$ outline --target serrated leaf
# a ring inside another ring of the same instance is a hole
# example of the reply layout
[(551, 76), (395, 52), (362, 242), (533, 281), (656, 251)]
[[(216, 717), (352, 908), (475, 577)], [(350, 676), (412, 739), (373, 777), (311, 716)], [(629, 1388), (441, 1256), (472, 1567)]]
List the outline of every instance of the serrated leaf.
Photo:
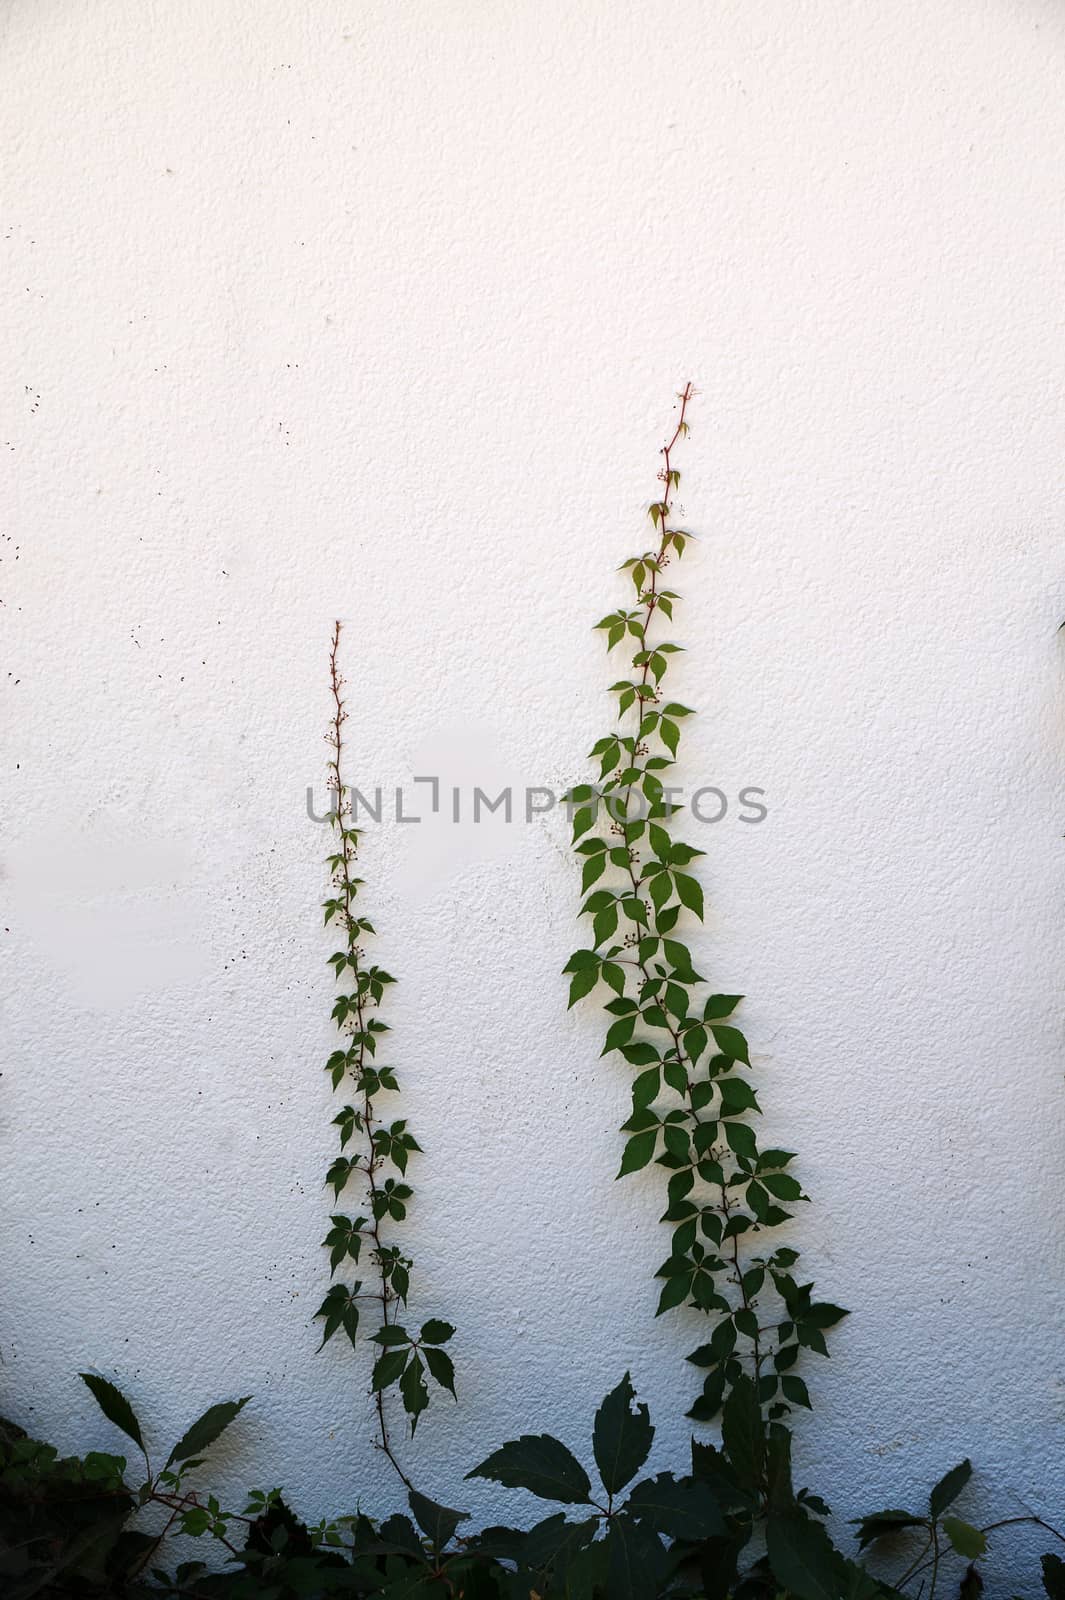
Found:
[[(620, 1514), (612, 1519), (603, 1545), (606, 1561), (606, 1582), (594, 1592), (610, 1596), (610, 1600), (650, 1600), (661, 1593), (661, 1585), (667, 1565), (666, 1552), (649, 1526)], [(592, 1545), (586, 1553), (590, 1556), (598, 1552), (598, 1546)], [(586, 1600), (592, 1600), (590, 1591)]]
[(627, 1498), (625, 1509), (629, 1515), (648, 1522), (656, 1532), (671, 1539), (698, 1540), (722, 1535), (726, 1530), (721, 1510), (707, 1482), (688, 1477), (677, 1479), (667, 1471), (636, 1485)]
[(709, 1021), (715, 1021), (729, 1016), (744, 997), (737, 995), (726, 995), (714, 994), (709, 997), (705, 1003), (704, 1010), (704, 1020)]
[(612, 1024), (607, 1033), (601, 1054), (605, 1055), (628, 1043), (631, 1039), (635, 1026), (635, 1016), (625, 1016), (619, 1018)]
[(420, 1337), (424, 1344), (439, 1345), (448, 1342), (454, 1334), (455, 1330), (453, 1326), (445, 1321), (438, 1319), (429, 1319), (421, 1328)]
[(702, 920), (704, 913), (704, 899), (702, 887), (694, 877), (676, 871), (674, 875), (674, 882), (678, 896), (682, 904)]
[(592, 1540), (599, 1527), (598, 1516), (574, 1522), (567, 1519), (564, 1513), (559, 1512), (535, 1524), (526, 1534), (518, 1536), (517, 1544), (513, 1543), (497, 1553), (509, 1559), (519, 1559), (522, 1567), (537, 1571), (570, 1572), (572, 1559)]
[(693, 1274), (689, 1272), (668, 1277), (663, 1285), (655, 1315), (657, 1316), (683, 1303), (691, 1290)]
[(887, 1509), (853, 1521), (858, 1528), (858, 1543), (860, 1551), (877, 1539), (894, 1535), (912, 1528), (926, 1526), (926, 1520), (907, 1511), (895, 1509)]
[(747, 1042), (740, 1030), (726, 1024), (711, 1024), (711, 1031), (721, 1053), (731, 1059), (749, 1066), (749, 1055)]
[(404, 1372), (410, 1352), (409, 1346), (401, 1349), (386, 1349), (374, 1364), (372, 1376), (372, 1388), (374, 1392), (382, 1391), (391, 1386)]
[(626, 1373), (618, 1386), (605, 1397), (596, 1414), (593, 1433), (593, 1452), (603, 1485), (612, 1496), (631, 1481), (646, 1459), (651, 1447), (655, 1431), (650, 1422), (648, 1406), (636, 1403), (630, 1374)]
[(644, 1111), (655, 1099), (660, 1092), (661, 1082), (661, 1071), (657, 1065), (638, 1075), (632, 1086), (632, 1100), (634, 1111)]
[(839, 1600), (846, 1594), (847, 1564), (835, 1549), (822, 1525), (798, 1514), (769, 1518), (766, 1530), (766, 1548), (773, 1576), (797, 1600)]
[(655, 1153), (659, 1130), (657, 1125), (648, 1131), (635, 1134), (628, 1142), (623, 1153), (622, 1161), (617, 1176), (620, 1178), (634, 1171), (639, 1170), (648, 1165)]
[(424, 1369), (422, 1361), (418, 1355), (414, 1354), (408, 1363), (400, 1379), (399, 1386), (404, 1408), (411, 1420), (412, 1435), (415, 1431), (419, 1415), (429, 1406), (429, 1393), (423, 1377)]
[(826, 1329), (835, 1325), (850, 1313), (844, 1309), (827, 1302), (821, 1302), (812, 1304), (802, 1320), (819, 1329)]
[(143, 1451), (144, 1445), (139, 1422), (128, 1400), (115, 1385), (105, 1378), (89, 1373), (79, 1373), (80, 1377), (89, 1389), (106, 1418), (122, 1431)]
[(454, 1366), (450, 1356), (444, 1350), (431, 1346), (425, 1346), (421, 1352), (431, 1375), (439, 1385), (455, 1395)]
[(247, 1396), (238, 1400), (218, 1403), (209, 1408), (186, 1432), (173, 1448), (167, 1460), (167, 1467), (176, 1461), (183, 1461), (201, 1454), (216, 1441), (248, 1402), (251, 1397)]
[(441, 1506), (412, 1488), (408, 1495), (409, 1505), (416, 1521), (436, 1552), (444, 1548), (453, 1536), (459, 1523), (469, 1519), (469, 1513), (454, 1510)]
[(783, 1393), (786, 1399), (793, 1404), (800, 1405), (808, 1409), (812, 1409), (808, 1391), (804, 1381), (800, 1378), (789, 1373), (781, 1378), (780, 1382)]
[(660, 1060), (659, 1052), (649, 1043), (645, 1041), (638, 1041), (621, 1047), (621, 1053), (630, 1064), (640, 1066), (646, 1066)]
[(569, 994), (569, 1008), (595, 988), (599, 975), (598, 968), (586, 967), (575, 972), (571, 979)]
[(987, 1549), (987, 1539), (984, 1533), (964, 1520), (954, 1517), (948, 1516), (943, 1518), (942, 1526), (955, 1552), (969, 1560), (974, 1560), (983, 1556)]
[(939, 1518), (953, 1503), (971, 1478), (972, 1472), (971, 1462), (966, 1458), (942, 1477), (932, 1490), (929, 1497), (930, 1512), (933, 1519)]
[(542, 1498), (568, 1504), (585, 1504), (590, 1502), (591, 1486), (587, 1474), (569, 1450), (550, 1435), (525, 1435), (503, 1445), (468, 1474), (467, 1478), (481, 1477), (498, 1482), (507, 1487), (523, 1488)]
[(722, 1441), (724, 1452), (742, 1487), (754, 1489), (761, 1482), (765, 1448), (764, 1431), (756, 1390), (752, 1380), (744, 1375), (736, 1378), (725, 1402), (722, 1415)]
[(410, 1337), (404, 1327), (394, 1324), (385, 1324), (372, 1337), (372, 1342), (386, 1348), (410, 1344)]

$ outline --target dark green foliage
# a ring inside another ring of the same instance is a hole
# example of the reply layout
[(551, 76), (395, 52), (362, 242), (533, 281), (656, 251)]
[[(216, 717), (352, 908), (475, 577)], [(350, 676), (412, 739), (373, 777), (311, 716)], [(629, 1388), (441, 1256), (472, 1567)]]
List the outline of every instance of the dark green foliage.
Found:
[[(153, 1475), (140, 1423), (126, 1396), (110, 1381), (86, 1372), (82, 1377), (107, 1419), (136, 1444), (144, 1459), (147, 1476), (137, 1489), (126, 1483), (126, 1457), (93, 1452), (81, 1459), (60, 1459), (54, 1447), (31, 1439), (15, 1424), (0, 1420), (0, 1593), (8, 1600), (30, 1600), (31, 1596), (100, 1596), (140, 1594), (145, 1591), (143, 1574), (167, 1529), (175, 1525), (224, 1538), (228, 1519), (210, 1496), (205, 1501), (186, 1488), (183, 1477), (201, 1464), (197, 1455), (216, 1441), (240, 1412), (247, 1400), (220, 1403), (208, 1409), (173, 1448), (162, 1471)], [(164, 1510), (164, 1525), (155, 1532), (129, 1523), (140, 1508), (154, 1505)]]
[[(330, 858), (331, 893), (323, 907), (326, 923), (339, 929), (344, 946), (328, 958), (338, 983), (345, 985), (331, 1011), (345, 1044), (331, 1053), (325, 1065), (334, 1091), (347, 1081), (355, 1098), (335, 1116), (341, 1152), (330, 1163), (324, 1180), (337, 1200), (354, 1184), (363, 1185), (366, 1216), (332, 1215), (324, 1246), (329, 1252), (330, 1276), (363, 1261), (377, 1277), (373, 1287), (364, 1287), (364, 1278), (331, 1285), (314, 1317), (323, 1321), (323, 1347), (341, 1328), (353, 1346), (358, 1342), (361, 1314), (367, 1303), (381, 1319), (380, 1329), (370, 1337), (383, 1348), (372, 1369), (372, 1392), (380, 1398), (387, 1390), (398, 1394), (413, 1431), (431, 1396), (426, 1377), (455, 1395), (455, 1374), (451, 1356), (439, 1348), (455, 1331), (449, 1324), (431, 1318), (416, 1338), (398, 1326), (399, 1311), (408, 1300), (411, 1261), (384, 1237), (387, 1226), (405, 1221), (414, 1190), (406, 1180), (410, 1158), (422, 1150), (404, 1118), (381, 1119), (377, 1112), (377, 1095), (399, 1092), (395, 1071), (376, 1059), (379, 1040), (389, 1029), (376, 1013), (393, 976), (366, 961), (365, 941), (374, 931), (371, 923), (355, 911), (362, 880), (354, 871), (361, 831), (352, 825), (350, 794), (343, 777), (345, 707), (339, 662), (340, 622), (335, 623), (330, 656), (330, 684), (334, 708), (329, 733), (329, 780), (337, 845)], [(378, 1398), (377, 1417), (380, 1444), (407, 1483), (392, 1453), (384, 1404)]]
[(593, 1436), (593, 1451), (597, 1468), (607, 1493), (613, 1496), (630, 1482), (649, 1454), (654, 1435), (647, 1406), (636, 1403), (630, 1376), (627, 1372), (621, 1383), (604, 1400), (596, 1415)]
[(621, 726), (597, 741), (589, 755), (599, 762), (598, 782), (570, 789), (574, 848), (582, 862), (583, 916), (590, 917), (592, 944), (575, 952), (567, 963), (570, 1005), (601, 988), (610, 1020), (603, 1053), (616, 1052), (637, 1070), (618, 1177), (655, 1165), (663, 1171), (667, 1204), (661, 1220), (673, 1230), (669, 1255), (659, 1269), (658, 1315), (686, 1305), (715, 1318), (715, 1331), (690, 1358), (704, 1371), (703, 1387), (689, 1414), (700, 1423), (716, 1419), (733, 1384), (750, 1378), (759, 1409), (772, 1421), (811, 1404), (805, 1381), (792, 1369), (803, 1350), (828, 1355), (823, 1332), (846, 1314), (841, 1308), (812, 1300), (812, 1285), (796, 1282), (794, 1248), (761, 1249), (761, 1235), (787, 1222), (806, 1195), (788, 1168), (791, 1152), (760, 1149), (750, 1117), (759, 1114), (747, 1038), (731, 1019), (741, 996), (715, 993), (698, 1001), (695, 991), (704, 983), (682, 931), (687, 918), (703, 919), (703, 891), (689, 865), (703, 853), (673, 836), (674, 805), (666, 791), (667, 771), (676, 764), (682, 726), (693, 711), (666, 694), (664, 683), (671, 659), (682, 646), (654, 637), (660, 616), (672, 623), (677, 593), (663, 585), (666, 569), (683, 555), (690, 535), (670, 525), (679, 477), (671, 453), (686, 431), (690, 385), (682, 392), (676, 432), (662, 451), (661, 492), (648, 509), (656, 544), (622, 564), (634, 588), (633, 607), (614, 610), (598, 622), (609, 652), (620, 649), (630, 657), (625, 675), (612, 685)]
[(61, 1459), (53, 1447), (33, 1440), (13, 1424), (0, 1421), (0, 1591), (7, 1600), (26, 1600), (38, 1594), (104, 1594), (129, 1573), (132, 1551), (124, 1530), (137, 1502), (123, 1482), (125, 1458), (91, 1453), (83, 1459)]

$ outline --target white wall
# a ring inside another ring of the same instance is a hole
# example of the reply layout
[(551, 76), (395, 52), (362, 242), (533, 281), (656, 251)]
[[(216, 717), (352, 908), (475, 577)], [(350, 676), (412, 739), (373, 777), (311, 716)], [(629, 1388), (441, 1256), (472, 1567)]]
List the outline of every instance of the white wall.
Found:
[[(697, 949), (720, 987), (742, 990), (769, 1127), (796, 1149), (814, 1202), (797, 1233), (821, 1289), (855, 1312), (810, 1376), (817, 1413), (801, 1426), (801, 1470), (846, 1516), (902, 1499), (968, 1451), (989, 1508), (1064, 1516), (1062, 1317), (1062, 615), (1064, 11), (1050, 0), (806, 0), (372, 3), (278, 0), (7, 0), (0, 21), (4, 148), (1, 594), (5, 627), (5, 931), (0, 1407), (71, 1447), (111, 1441), (73, 1374), (87, 1363), (120, 1377), (163, 1441), (211, 1398), (254, 1390), (223, 1481), (285, 1483), (307, 1510), (385, 1501), (366, 1423), (366, 1369), (336, 1343), (317, 1358), (309, 1319), (323, 1287), (331, 985), (319, 915), (325, 834), (305, 817), (304, 789), (323, 778), (327, 639), (334, 614), (347, 618), (353, 753), (367, 783), (423, 773), (564, 784), (608, 721), (607, 670), (589, 625), (623, 595), (612, 569), (639, 543), (673, 391), (690, 376), (700, 389), (682, 459), (685, 515), (703, 542), (681, 571), (679, 691), (704, 712), (685, 749), (688, 779), (768, 790), (769, 819), (703, 830), (711, 913)], [(436, 1404), (417, 1442), (426, 1487), (485, 1516), (530, 1508), (459, 1479), (482, 1451), (521, 1429), (554, 1428), (577, 1443), (597, 1399), (628, 1365), (659, 1421), (660, 1466), (681, 1455), (696, 1376), (681, 1360), (700, 1328), (653, 1317), (652, 1273), (666, 1249), (655, 1179), (614, 1186), (628, 1073), (601, 1061), (595, 1009), (566, 1010), (560, 967), (575, 944), (575, 877), (560, 817), (533, 826), (381, 828), (363, 863), (382, 956), (402, 980), (390, 1013), (409, 1114), (423, 1143), (412, 1229), (418, 1311), (455, 1319), (462, 1405)]]

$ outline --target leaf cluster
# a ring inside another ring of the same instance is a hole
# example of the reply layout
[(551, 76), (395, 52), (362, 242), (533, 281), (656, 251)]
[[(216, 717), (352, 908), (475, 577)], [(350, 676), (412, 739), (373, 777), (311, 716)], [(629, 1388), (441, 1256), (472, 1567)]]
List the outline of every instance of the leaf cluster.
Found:
[[(241, 1512), (225, 1510), (214, 1495), (191, 1488), (189, 1477), (246, 1404), (244, 1400), (214, 1404), (181, 1436), (160, 1472), (153, 1471), (141, 1425), (126, 1397), (108, 1380), (87, 1373), (85, 1380), (108, 1419), (128, 1437), (146, 1466), (142, 1483), (129, 1483), (126, 1457), (99, 1453), (69, 1459), (0, 1420), (0, 1590), (7, 1600), (68, 1596), (96, 1600), (158, 1596), (200, 1600), (298, 1600), (350, 1595), (396, 1600), (841, 1600), (892, 1600), (934, 1592), (951, 1550), (969, 1564), (952, 1593), (965, 1600), (983, 1592), (977, 1563), (986, 1549), (987, 1532), (951, 1513), (972, 1472), (966, 1460), (932, 1489), (926, 1512), (885, 1510), (857, 1520), (859, 1559), (850, 1559), (835, 1547), (823, 1523), (829, 1509), (814, 1493), (793, 1489), (789, 1430), (764, 1420), (751, 1379), (733, 1385), (723, 1407), (720, 1447), (693, 1440), (689, 1473), (648, 1470), (655, 1433), (647, 1408), (637, 1400), (629, 1374), (601, 1401), (592, 1426), (588, 1467), (565, 1443), (547, 1434), (522, 1434), (491, 1453), (469, 1474), (548, 1502), (552, 1509), (527, 1528), (495, 1526), (471, 1534), (468, 1515), (409, 1489), (405, 1507), (376, 1524), (359, 1512), (309, 1526), (294, 1513), (278, 1489), (252, 1491)], [(869, 1572), (859, 1555), (871, 1545), (916, 1536), (928, 1542), (893, 1585)], [(216, 1542), (226, 1551), (226, 1570), (187, 1560), (170, 1573), (162, 1564), (165, 1538), (171, 1531)], [(1064, 1600), (1065, 1563), (1050, 1553), (1041, 1565), (1049, 1600)], [(153, 1512), (161, 1525), (144, 1526)]]

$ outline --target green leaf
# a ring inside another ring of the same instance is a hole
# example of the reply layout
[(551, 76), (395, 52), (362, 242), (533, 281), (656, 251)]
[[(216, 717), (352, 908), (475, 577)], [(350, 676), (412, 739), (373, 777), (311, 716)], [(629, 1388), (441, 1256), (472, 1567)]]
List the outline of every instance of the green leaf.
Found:
[(340, 1284), (334, 1285), (328, 1292), (314, 1317), (326, 1319), (320, 1348), (324, 1347), (338, 1329), (343, 1327), (352, 1345), (356, 1343), (359, 1318), (359, 1308), (355, 1297), (361, 1288), (361, 1281), (356, 1281), (350, 1288)]
[(643, 1464), (650, 1450), (655, 1431), (649, 1420), (649, 1410), (645, 1404), (636, 1404), (630, 1374), (626, 1373), (618, 1386), (605, 1397), (595, 1417), (593, 1436), (593, 1453), (604, 1487), (612, 1496), (629, 1483)]
[(787, 1174), (770, 1172), (761, 1174), (761, 1181), (764, 1186), (775, 1198), (787, 1201), (796, 1201), (802, 1198), (802, 1190), (798, 1180)]
[(635, 1111), (645, 1110), (655, 1099), (659, 1093), (661, 1085), (661, 1071), (657, 1065), (636, 1076), (632, 1086), (632, 1103)]
[(648, 837), (653, 853), (658, 860), (668, 861), (672, 850), (672, 841), (669, 832), (658, 824), (651, 822), (648, 827)]
[(949, 1516), (943, 1518), (942, 1527), (956, 1553), (970, 1560), (978, 1559), (987, 1552), (987, 1536), (980, 1530), (958, 1518)]
[(604, 1055), (628, 1043), (632, 1036), (635, 1026), (635, 1016), (625, 1016), (619, 1018), (612, 1024), (607, 1033), (602, 1053)]
[(781, 1377), (781, 1386), (785, 1398), (793, 1404), (800, 1405), (808, 1409), (812, 1408), (807, 1388), (803, 1380), (796, 1376), (789, 1374)]
[(741, 1375), (736, 1378), (724, 1404), (722, 1416), (722, 1443), (725, 1455), (742, 1487), (755, 1489), (761, 1482), (765, 1450), (764, 1429), (756, 1389), (749, 1376)]
[(454, 1366), (450, 1357), (444, 1350), (431, 1346), (425, 1346), (421, 1352), (431, 1375), (439, 1385), (455, 1395)]
[(667, 960), (675, 970), (674, 976), (683, 982), (692, 983), (702, 981), (696, 973), (692, 963), (691, 954), (687, 947), (679, 941), (664, 939), (663, 944), (664, 952)]
[(621, 1052), (630, 1065), (645, 1066), (660, 1060), (659, 1052), (650, 1043), (643, 1041), (621, 1047)]
[(238, 1400), (218, 1403), (209, 1408), (186, 1432), (172, 1450), (167, 1460), (167, 1465), (201, 1455), (207, 1448), (217, 1440), (252, 1397), (248, 1396)]
[(383, 1521), (379, 1530), (381, 1544), (391, 1551), (415, 1558), (424, 1571), (425, 1555), (420, 1538), (409, 1518), (396, 1512)]
[(657, 1316), (683, 1303), (691, 1290), (693, 1274), (688, 1272), (668, 1277), (663, 1286), (656, 1312)]
[(573, 973), (570, 985), (569, 996), (569, 1008), (595, 988), (599, 975), (598, 968), (586, 967)]
[(80, 1377), (89, 1389), (106, 1418), (130, 1438), (143, 1452), (145, 1448), (139, 1422), (129, 1402), (116, 1386), (104, 1378), (90, 1373), (79, 1373)]
[(971, 1462), (967, 1458), (958, 1465), (946, 1473), (931, 1491), (929, 1498), (930, 1513), (933, 1519), (939, 1518), (953, 1503), (971, 1478), (972, 1472)]
[(625, 976), (623, 968), (614, 962), (608, 960), (603, 962), (601, 969), (601, 977), (618, 996), (623, 995), (625, 984)]
[(409, 1506), (420, 1528), (432, 1545), (434, 1552), (438, 1552), (448, 1544), (460, 1522), (469, 1519), (469, 1513), (453, 1510), (441, 1506), (412, 1488), (408, 1496)]
[(674, 878), (677, 893), (681, 902), (685, 907), (693, 912), (702, 920), (704, 913), (704, 900), (702, 887), (695, 878), (676, 871)]
[(749, 1065), (749, 1055), (747, 1042), (743, 1034), (737, 1029), (729, 1025), (715, 1024), (710, 1028), (719, 1050), (730, 1059)]
[(731, 1151), (751, 1161), (757, 1154), (757, 1143), (754, 1131), (747, 1123), (729, 1121), (724, 1124), (725, 1137)]
[(1041, 1561), (1043, 1585), (1050, 1600), (1065, 1600), (1065, 1562), (1055, 1554), (1048, 1554), (1043, 1556)]
[(714, 994), (709, 997), (705, 1003), (704, 1010), (704, 1020), (712, 1022), (729, 1016), (744, 997), (737, 995), (726, 995)]
[(374, 1365), (372, 1376), (372, 1388), (374, 1392), (382, 1391), (391, 1386), (405, 1370), (410, 1352), (409, 1346), (399, 1349), (386, 1349)]
[(659, 1130), (657, 1125), (648, 1131), (635, 1134), (627, 1143), (618, 1174), (618, 1178), (643, 1168), (650, 1162), (655, 1152)]
[(970, 1564), (962, 1580), (958, 1593), (958, 1600), (976, 1600), (984, 1593), (984, 1583), (975, 1565)]
[(582, 949), (573, 954), (563, 969), (563, 973), (568, 973), (587, 968), (598, 969), (600, 958), (594, 950)]
[(416, 1428), (418, 1417), (428, 1407), (429, 1399), (428, 1390), (423, 1377), (424, 1369), (422, 1361), (415, 1353), (408, 1363), (401, 1377), (399, 1386), (404, 1408), (411, 1420), (412, 1435)]
[(454, 1334), (455, 1330), (453, 1326), (446, 1322), (438, 1319), (429, 1319), (421, 1328), (420, 1337), (424, 1344), (439, 1345), (448, 1342)]
[[(650, 1527), (621, 1515), (612, 1518), (604, 1544), (607, 1564), (606, 1580), (593, 1591), (616, 1600), (650, 1600), (661, 1593), (661, 1585), (666, 1567), (666, 1552)], [(587, 1556), (597, 1553), (598, 1547), (594, 1545), (588, 1548)], [(592, 1592), (590, 1588), (585, 1592), (589, 1600)]]
[(870, 1544), (882, 1537), (887, 1537), (912, 1528), (927, 1526), (926, 1519), (914, 1515), (906, 1510), (889, 1509), (853, 1520), (858, 1529), (858, 1549), (863, 1550)]
[(795, 1600), (839, 1600), (846, 1594), (847, 1564), (833, 1546), (823, 1526), (796, 1512), (785, 1516), (772, 1517), (767, 1521), (766, 1536), (767, 1553), (773, 1575)]
[(721, 1511), (708, 1484), (689, 1477), (675, 1479), (671, 1473), (665, 1472), (635, 1485), (627, 1499), (625, 1509), (629, 1515), (648, 1522), (657, 1532), (671, 1539), (696, 1540), (723, 1535), (726, 1530)]
[(410, 1337), (405, 1328), (395, 1324), (385, 1324), (372, 1337), (372, 1341), (383, 1347), (393, 1347), (410, 1344)]
[(737, 1076), (719, 1079), (719, 1086), (721, 1097), (721, 1116), (739, 1115), (748, 1110), (758, 1110), (757, 1100), (754, 1090), (746, 1080)]
[[(534, 1525), (525, 1535), (511, 1535), (506, 1548), (491, 1553), (519, 1560), (522, 1567), (540, 1572), (549, 1569), (556, 1574), (569, 1571), (572, 1558), (591, 1541), (600, 1526), (598, 1516), (575, 1522), (568, 1521), (564, 1513), (559, 1512)], [(515, 1556), (516, 1541), (521, 1552)]]
[[(827, 1302), (812, 1304), (802, 1319), (818, 1329), (826, 1329), (835, 1325), (850, 1313), (846, 1310)], [(946, 1501), (944, 1508), (951, 1503)], [(964, 1482), (969, 1477), (967, 1472)], [(960, 1467), (954, 1471), (961, 1471)]]
[(565, 1446), (549, 1435), (525, 1435), (504, 1445), (465, 1476), (485, 1478), (513, 1488), (522, 1488), (542, 1498), (568, 1504), (588, 1504), (592, 1487), (585, 1471)]

